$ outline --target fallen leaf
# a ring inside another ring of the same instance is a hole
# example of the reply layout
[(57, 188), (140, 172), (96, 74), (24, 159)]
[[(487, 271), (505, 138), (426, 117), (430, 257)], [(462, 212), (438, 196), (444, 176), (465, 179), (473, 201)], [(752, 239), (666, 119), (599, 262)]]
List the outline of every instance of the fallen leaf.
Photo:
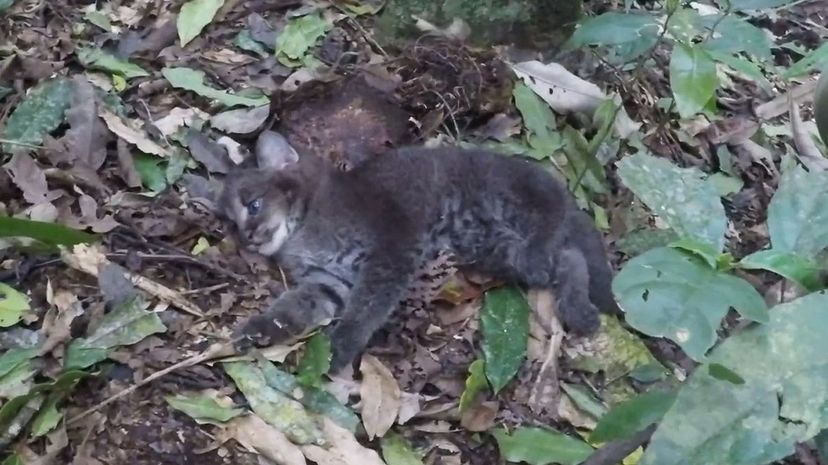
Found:
[(498, 400), (481, 402), (474, 404), (463, 412), (461, 416), (461, 426), (469, 431), (476, 432), (481, 432), (489, 430), (494, 424), (498, 412), (499, 406)]
[(30, 310), (29, 299), (26, 295), (5, 284), (0, 281), (0, 327), (9, 327), (15, 324), (21, 320), (24, 314)]
[(12, 158), (4, 167), (14, 183), (23, 193), (25, 201), (35, 205), (48, 203), (58, 198), (62, 195), (61, 191), (50, 191), (47, 184), (45, 172), (38, 165), (30, 155), (26, 154), (16, 154)]
[(2, 144), (2, 150), (12, 154), (30, 151), (32, 147), (41, 143), (44, 136), (57, 128), (64, 120), (65, 112), (71, 104), (71, 87), (67, 78), (58, 78), (40, 83), (32, 89), (23, 101), (16, 107), (7, 120), (1, 138), (8, 140)]
[(160, 133), (166, 137), (170, 137), (183, 127), (191, 127), (196, 119), (207, 120), (211, 116), (196, 108), (183, 108), (177, 107), (172, 109), (163, 117), (151, 123)]
[(232, 400), (226, 397), (222, 399), (217, 398), (217, 393), (212, 393), (205, 392), (196, 394), (184, 394), (170, 395), (163, 397), (171, 407), (184, 413), (191, 417), (199, 424), (220, 422), (218, 423), (224, 423), (242, 414), (244, 409), (234, 407)]
[(202, 29), (210, 23), (219, 9), (224, 4), (224, 0), (190, 0), (183, 5), (177, 18), (177, 29), (182, 48), (186, 46), (191, 40), (198, 36)]
[(363, 380), (360, 390), (362, 406), (362, 420), (369, 439), (383, 436), (393, 425), (399, 413), (401, 393), (399, 387), (390, 370), (372, 355), (367, 354), (362, 357), (360, 369), (363, 376)]
[(148, 154), (152, 154), (163, 157), (169, 157), (172, 152), (150, 139), (148, 134), (139, 127), (137, 128), (130, 123), (126, 122), (108, 109), (102, 108), (99, 111), (99, 115), (105, 122), (110, 131), (111, 131), (124, 140), (134, 145), (143, 152)]
[(803, 164), (811, 171), (825, 171), (828, 167), (828, 160), (822, 154), (813, 138), (812, 134), (817, 134), (816, 127), (813, 123), (809, 126), (803, 122), (799, 109), (799, 105), (790, 98), (790, 121), (793, 139), (797, 149), (796, 154)]
[(275, 462), (280, 465), (303, 465), (307, 463), (300, 448), (289, 440), (284, 434), (255, 414), (250, 414), (243, 417), (234, 419), (224, 430), (225, 437), (232, 437), (247, 449)]
[(269, 104), (269, 99), (265, 97), (252, 98), (235, 95), (223, 90), (216, 89), (208, 86), (204, 83), (205, 77), (205, 72), (183, 67), (167, 67), (162, 70), (162, 74), (170, 83), (174, 87), (192, 91), (204, 97), (216, 100), (227, 106), (234, 106), (238, 105), (252, 107), (257, 107)]
[(350, 431), (341, 427), (328, 418), (323, 418), (323, 430), (330, 445), (327, 449), (313, 445), (306, 445), (300, 447), (305, 457), (319, 465), (385, 465), (376, 452), (361, 445)]
[(248, 134), (253, 132), (264, 124), (270, 114), (270, 105), (266, 105), (250, 109), (238, 109), (223, 112), (213, 116), (210, 120), (211, 125), (215, 128), (225, 132), (237, 134)]
[(579, 112), (590, 114), (604, 101), (608, 99), (598, 86), (576, 76), (557, 63), (544, 64), (535, 60), (512, 64), (512, 69), (519, 78), (556, 111), (560, 113)]
[(423, 465), (423, 461), (419, 455), (413, 451), (411, 447), (403, 437), (397, 434), (388, 434), (381, 442), (383, 458), (388, 465)]
[(83, 47), (76, 50), (76, 54), (82, 65), (90, 69), (104, 71), (122, 76), (126, 79), (149, 76), (148, 72), (139, 66), (126, 60), (117, 57), (101, 50), (90, 47)]

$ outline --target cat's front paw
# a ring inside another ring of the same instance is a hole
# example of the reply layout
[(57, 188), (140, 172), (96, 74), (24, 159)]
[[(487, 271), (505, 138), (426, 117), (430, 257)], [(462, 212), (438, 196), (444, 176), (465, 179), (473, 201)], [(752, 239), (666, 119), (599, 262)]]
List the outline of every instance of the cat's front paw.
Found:
[(576, 298), (570, 295), (570, 298), (566, 298), (559, 300), (556, 309), (559, 317), (568, 333), (577, 336), (588, 336), (593, 334), (600, 328), (600, 323), (599, 310), (586, 298)]
[(367, 339), (359, 327), (345, 323), (339, 323), (329, 334), (330, 338), (332, 355), (330, 372), (335, 373), (352, 364), (356, 357), (360, 354), (367, 344)]
[(241, 352), (245, 352), (253, 346), (268, 346), (288, 341), (292, 336), (284, 324), (267, 314), (253, 316), (237, 326), (234, 332), (234, 340), (237, 351)]

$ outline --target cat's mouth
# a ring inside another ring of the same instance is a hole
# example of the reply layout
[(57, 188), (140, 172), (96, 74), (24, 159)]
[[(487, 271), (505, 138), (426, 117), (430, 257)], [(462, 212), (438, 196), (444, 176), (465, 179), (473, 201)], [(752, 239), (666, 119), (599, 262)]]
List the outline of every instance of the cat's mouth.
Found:
[(270, 256), (276, 254), (286, 241), (288, 237), (288, 229), (285, 221), (275, 228), (270, 228), (262, 230), (258, 229), (251, 234), (245, 239), (243, 239), (243, 244), (247, 249), (266, 256)]

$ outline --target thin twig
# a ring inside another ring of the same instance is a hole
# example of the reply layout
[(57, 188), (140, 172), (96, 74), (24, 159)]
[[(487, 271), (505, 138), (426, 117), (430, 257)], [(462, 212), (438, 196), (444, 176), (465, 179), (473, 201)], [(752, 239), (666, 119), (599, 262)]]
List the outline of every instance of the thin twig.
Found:
[(232, 347), (234, 341), (230, 341), (223, 343), (217, 343), (212, 345), (202, 353), (184, 360), (152, 374), (135, 384), (113, 395), (92, 407), (71, 418), (67, 422), (67, 426), (75, 423), (90, 414), (134, 392), (139, 388), (152, 382), (176, 370), (198, 364), (210, 359), (222, 356), (225, 350)]
[(24, 147), (36, 149), (45, 149), (46, 147), (38, 145), (29, 144), (24, 142), (13, 140), (8, 139), (0, 138), (0, 143), (4, 143), (5, 144), (22, 146)]

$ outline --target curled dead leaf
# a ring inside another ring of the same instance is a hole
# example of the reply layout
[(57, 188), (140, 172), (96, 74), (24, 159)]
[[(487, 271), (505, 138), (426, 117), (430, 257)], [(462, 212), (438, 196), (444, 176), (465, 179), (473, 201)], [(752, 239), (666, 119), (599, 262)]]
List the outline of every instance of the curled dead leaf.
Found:
[(366, 353), (361, 360), (360, 370), (363, 376), (363, 380), (360, 390), (362, 409), (362, 420), (369, 438), (382, 437), (393, 425), (399, 413), (401, 404), (401, 393), (397, 382), (388, 368), (375, 357)]

